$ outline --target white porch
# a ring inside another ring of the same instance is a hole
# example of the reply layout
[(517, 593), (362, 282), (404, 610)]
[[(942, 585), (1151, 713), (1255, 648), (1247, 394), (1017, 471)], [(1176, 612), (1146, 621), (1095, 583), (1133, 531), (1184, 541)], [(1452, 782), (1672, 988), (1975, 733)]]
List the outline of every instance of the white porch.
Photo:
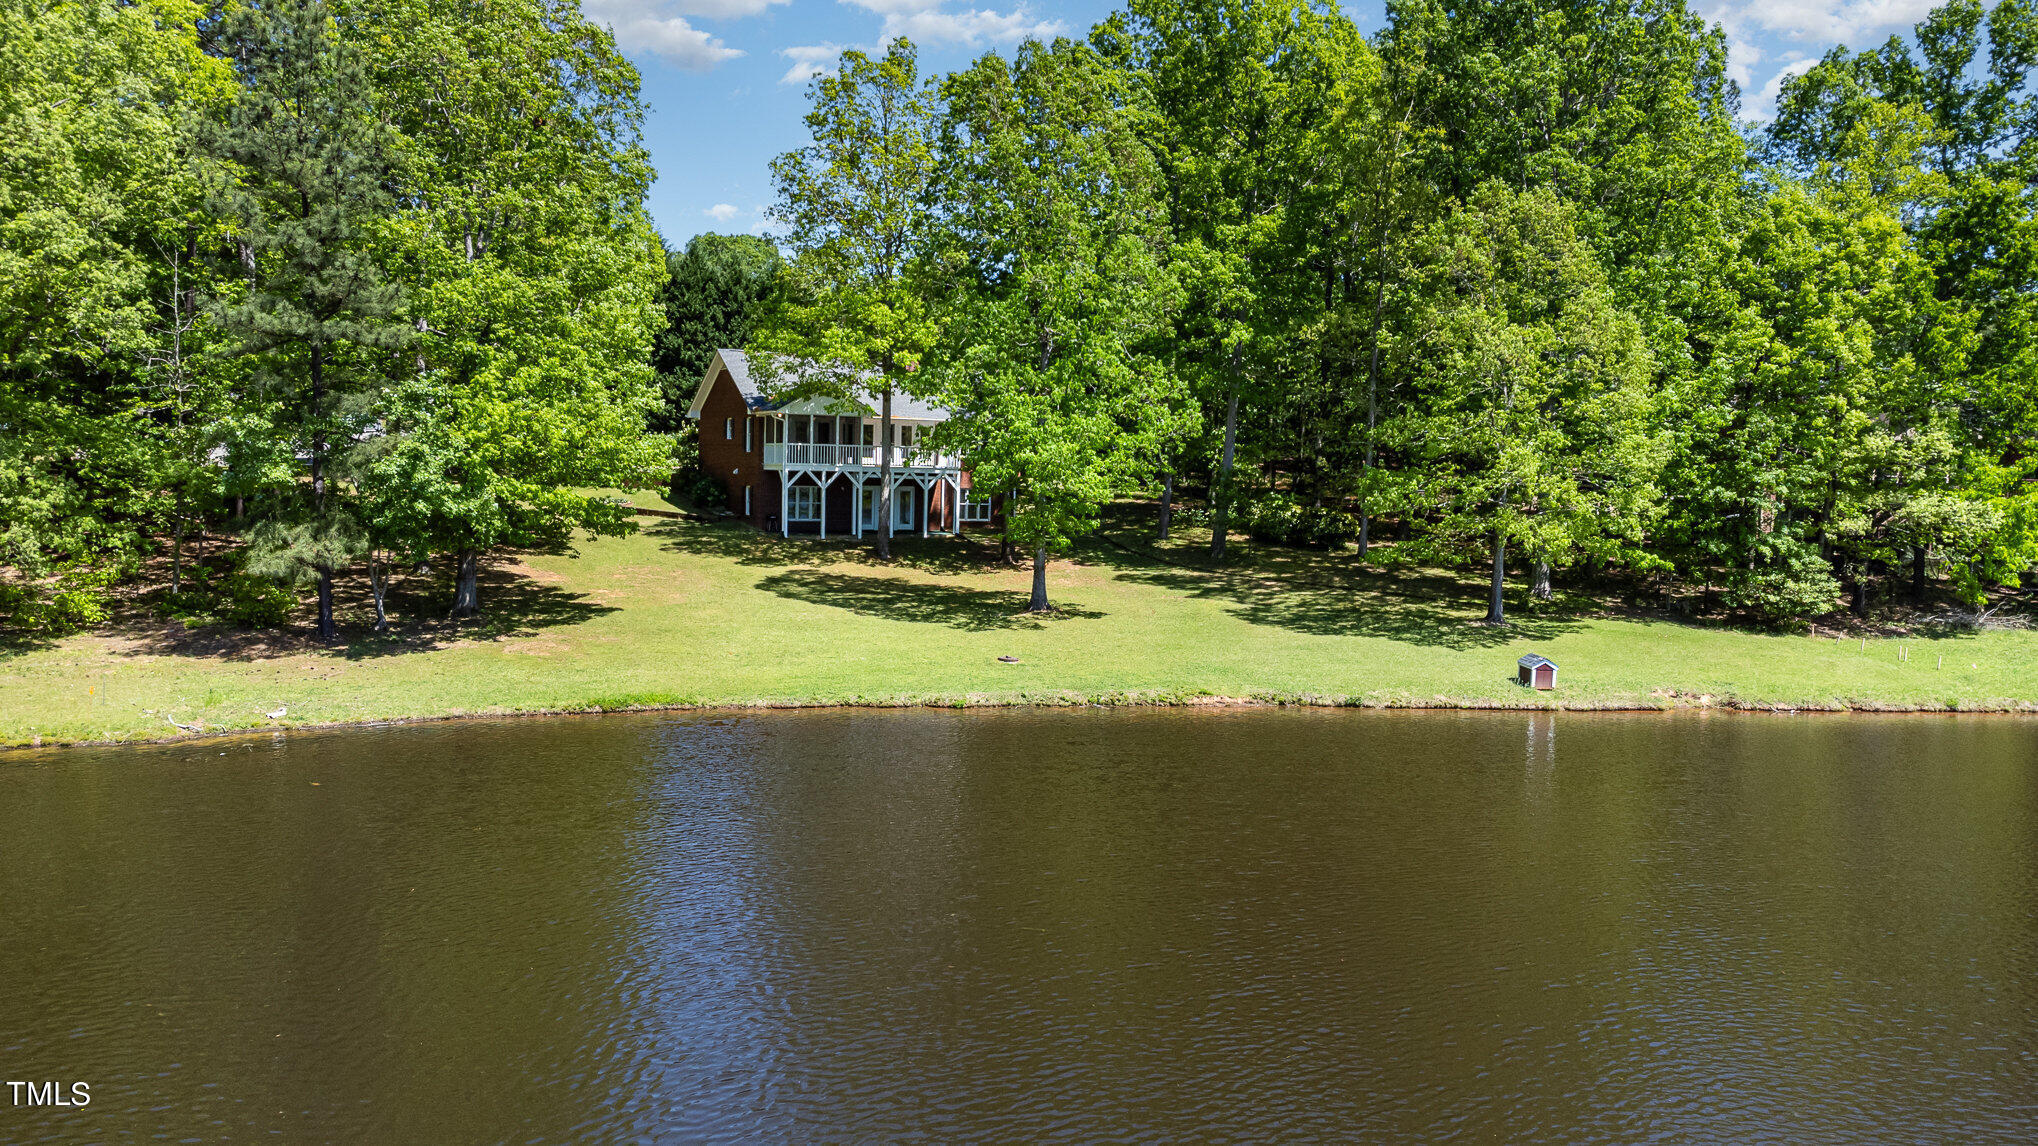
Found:
[[(812, 526), (820, 539), (829, 536), (831, 507), (848, 506), (849, 535), (859, 538), (879, 531), (882, 482), (874, 470), (798, 466), (781, 470), (778, 526), (782, 536), (791, 536), (794, 526)], [(890, 484), (891, 534), (931, 535), (936, 490), (944, 494), (947, 522), (941, 533), (960, 536), (965, 519), (962, 512), (964, 493), (959, 469), (942, 472), (900, 469), (893, 472)]]
[[(841, 405), (823, 400), (805, 400), (783, 409), (754, 415), (761, 441), (761, 469), (780, 475), (778, 528), (782, 535), (811, 530), (824, 539), (831, 532), (859, 537), (880, 531), (879, 497), (881, 484), (890, 477), (891, 533), (930, 535), (937, 499), (945, 519), (939, 532), (959, 535), (965, 523), (990, 521), (989, 501), (967, 501), (961, 458), (934, 451), (927, 439), (940, 421), (933, 418), (894, 417), (889, 435), (882, 434), (881, 419), (869, 412), (844, 413)], [(848, 528), (841, 524), (845, 508)]]

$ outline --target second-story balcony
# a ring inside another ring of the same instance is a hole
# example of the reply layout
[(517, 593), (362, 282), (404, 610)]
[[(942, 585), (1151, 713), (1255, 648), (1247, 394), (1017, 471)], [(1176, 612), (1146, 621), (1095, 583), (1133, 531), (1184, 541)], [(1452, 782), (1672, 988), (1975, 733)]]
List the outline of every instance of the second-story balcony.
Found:
[[(881, 467), (880, 448), (869, 445), (796, 443), (764, 443), (763, 465), (765, 469), (867, 470), (876, 471)], [(930, 451), (895, 446), (891, 448), (891, 463), (895, 470), (960, 470), (959, 458)]]

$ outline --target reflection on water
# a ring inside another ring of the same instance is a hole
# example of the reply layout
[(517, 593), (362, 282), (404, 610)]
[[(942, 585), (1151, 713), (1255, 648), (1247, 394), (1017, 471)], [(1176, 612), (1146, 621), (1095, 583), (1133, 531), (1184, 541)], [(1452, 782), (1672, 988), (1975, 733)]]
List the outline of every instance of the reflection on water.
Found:
[(2029, 1140), (2038, 1127), (2038, 725), (2010, 720), (1610, 716), (1576, 714), (1060, 711), (791, 713), (735, 718), (614, 717), (427, 726), (156, 748), (0, 756), (0, 1074), (92, 1084), (87, 1109), (0, 1108), (0, 1141), (165, 1136), (438, 1142), (861, 1138), (1281, 1139), (1427, 1136), (1587, 1140)]

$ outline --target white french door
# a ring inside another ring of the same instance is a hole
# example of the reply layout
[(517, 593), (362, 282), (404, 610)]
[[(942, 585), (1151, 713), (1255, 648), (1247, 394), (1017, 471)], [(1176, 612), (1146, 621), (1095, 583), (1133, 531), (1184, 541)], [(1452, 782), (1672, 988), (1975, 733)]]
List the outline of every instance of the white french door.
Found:
[[(902, 484), (893, 493), (893, 531), (913, 529), (915, 519), (915, 511), (920, 490), (915, 486)], [(879, 487), (874, 485), (862, 486), (859, 493), (859, 518), (863, 529), (876, 531), (878, 520)]]

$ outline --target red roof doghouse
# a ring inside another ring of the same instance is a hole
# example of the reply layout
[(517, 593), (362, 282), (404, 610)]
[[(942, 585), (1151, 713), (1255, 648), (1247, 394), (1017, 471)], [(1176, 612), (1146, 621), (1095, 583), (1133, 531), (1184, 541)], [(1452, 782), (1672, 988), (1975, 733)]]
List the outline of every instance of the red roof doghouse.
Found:
[(1518, 681), (1521, 685), (1543, 690), (1554, 689), (1558, 664), (1542, 656), (1535, 654), (1529, 654), (1521, 657), (1518, 663)]

